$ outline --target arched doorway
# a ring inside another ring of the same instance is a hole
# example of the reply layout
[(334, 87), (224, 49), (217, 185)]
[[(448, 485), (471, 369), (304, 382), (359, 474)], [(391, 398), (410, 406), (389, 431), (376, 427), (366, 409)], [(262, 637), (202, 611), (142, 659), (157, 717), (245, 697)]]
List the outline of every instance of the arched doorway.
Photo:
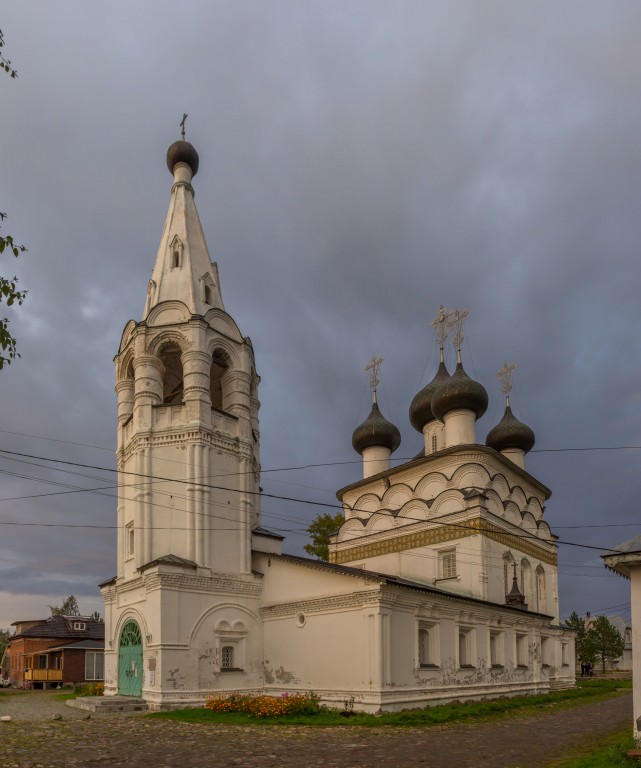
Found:
[(142, 639), (139, 625), (133, 620), (128, 620), (121, 631), (119, 643), (118, 672), (118, 695), (138, 697), (142, 694), (143, 654)]

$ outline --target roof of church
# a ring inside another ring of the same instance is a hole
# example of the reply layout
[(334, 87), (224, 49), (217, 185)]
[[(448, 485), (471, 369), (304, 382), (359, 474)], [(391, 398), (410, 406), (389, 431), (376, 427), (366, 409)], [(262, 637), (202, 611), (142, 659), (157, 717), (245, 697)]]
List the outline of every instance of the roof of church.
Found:
[(260, 526), (258, 526), (252, 529), (252, 533), (266, 537), (282, 540), (286, 538), (279, 534), (270, 531)]
[(532, 475), (494, 449), (481, 444), (471, 444), (469, 445), (456, 445), (425, 456), (423, 448), (417, 456), (404, 463), (383, 471), (377, 474), (356, 481), (340, 489), (336, 493), (338, 499), (342, 501), (343, 495), (348, 491), (368, 485), (376, 480), (386, 478), (403, 471), (415, 464), (432, 462), (443, 457), (459, 453), (469, 453), (470, 449), (491, 455), (512, 472), (523, 476), (543, 493), (547, 500), (551, 495), (551, 490)]
[(178, 566), (195, 569), (198, 567), (196, 562), (189, 560), (173, 554), (169, 554), (157, 558), (141, 566), (137, 569), (140, 573), (154, 566), (161, 564), (177, 565)]
[[(522, 608), (501, 603), (497, 603), (442, 589), (419, 582), (388, 574), (342, 565), (335, 564), (320, 560), (287, 554), (272, 554), (260, 553), (266, 557), (278, 559), (297, 565), (326, 570), (375, 582), (395, 586), (426, 592), (453, 599), (471, 602), (517, 612), (523, 614)], [(554, 618), (548, 614), (544, 614), (528, 610), (526, 614)]]

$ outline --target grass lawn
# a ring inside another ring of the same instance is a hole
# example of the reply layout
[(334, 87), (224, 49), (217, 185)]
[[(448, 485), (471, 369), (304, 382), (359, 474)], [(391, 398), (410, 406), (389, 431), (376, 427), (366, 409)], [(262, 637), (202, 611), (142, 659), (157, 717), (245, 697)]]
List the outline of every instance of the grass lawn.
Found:
[(441, 705), (418, 710), (377, 715), (357, 713), (349, 717), (342, 716), (339, 710), (332, 710), (321, 707), (317, 713), (306, 715), (289, 715), (274, 717), (254, 717), (239, 713), (214, 713), (204, 708), (177, 710), (150, 714), (148, 717), (203, 724), (270, 725), (362, 726), (371, 727), (417, 727), (461, 721), (479, 720), (528, 712), (534, 710), (546, 710), (563, 708), (581, 700), (593, 700), (597, 697), (608, 697), (625, 688), (631, 688), (631, 680), (596, 680), (580, 681), (576, 688), (547, 694)]
[(635, 741), (629, 734), (631, 728), (627, 727), (622, 732), (612, 735), (593, 745), (590, 754), (580, 757), (573, 757), (554, 764), (549, 768), (629, 768), (640, 765), (637, 759), (627, 757), (627, 751), (636, 747)]

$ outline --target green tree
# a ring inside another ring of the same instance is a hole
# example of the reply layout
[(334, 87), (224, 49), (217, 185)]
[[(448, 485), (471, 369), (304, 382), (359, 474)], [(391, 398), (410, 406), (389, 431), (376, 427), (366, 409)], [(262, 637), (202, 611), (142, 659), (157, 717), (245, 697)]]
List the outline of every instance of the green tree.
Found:
[(102, 622), (103, 620), (100, 613), (98, 611), (94, 611), (91, 615), (91, 619), (95, 621)]
[(51, 612), (51, 616), (79, 616), (80, 612), (77, 600), (74, 595), (69, 595), (63, 602), (61, 606), (49, 606)]
[(312, 543), (304, 545), (304, 549), (306, 553), (320, 560), (329, 560), (329, 547), (330, 537), (337, 532), (344, 521), (344, 517), (342, 513), (338, 513), (334, 515), (327, 513), (317, 515), (307, 529), (309, 535)]
[(612, 664), (622, 657), (625, 646), (624, 640), (614, 625), (613, 626), (605, 616), (598, 616), (591, 624), (586, 634), (586, 640), (595, 658), (600, 658), (602, 666), (602, 671), (606, 672), (606, 662)]
[(576, 652), (576, 657), (579, 662), (589, 662), (593, 663), (595, 659), (595, 655), (594, 650), (588, 641), (587, 634), (587, 630), (584, 619), (579, 616), (574, 610), (566, 621), (565, 619), (564, 626), (576, 632), (575, 648)]
[[(16, 350), (16, 340), (8, 329), (9, 320), (5, 317), (0, 319), (0, 369), (19, 356)], [(17, 289), (17, 277), (7, 278), (0, 276), (0, 305), (3, 301), (8, 307), (16, 304), (21, 305), (25, 298), (26, 292)], [(0, 255), (7, 250), (16, 257), (26, 250), (26, 246), (16, 244), (12, 235), (0, 235)], [(0, 30), (0, 67), (13, 78), (17, 78), (17, 72), (12, 66), (10, 61), (3, 54), (4, 40), (2, 30)], [(0, 221), (4, 221), (6, 213), (0, 212)]]
[[(4, 656), (4, 654), (11, 637), (11, 632), (8, 630), (4, 630), (0, 629), (0, 661)], [(0, 677), (2, 673), (2, 669), (0, 669)]]

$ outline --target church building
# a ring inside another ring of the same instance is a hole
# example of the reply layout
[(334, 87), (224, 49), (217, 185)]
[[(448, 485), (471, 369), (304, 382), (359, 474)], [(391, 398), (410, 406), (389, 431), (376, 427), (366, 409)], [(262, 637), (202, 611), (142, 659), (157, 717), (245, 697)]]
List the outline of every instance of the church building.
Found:
[[(126, 324), (115, 360), (118, 403), (118, 467), (119, 475), (117, 576), (100, 585), (105, 604), (105, 695), (140, 697), (153, 709), (202, 704), (212, 692), (251, 691), (273, 694), (314, 690), (325, 702), (339, 705), (354, 696), (356, 709), (390, 711), (459, 699), (537, 693), (574, 685), (574, 637), (559, 626), (556, 543), (543, 514), (550, 491), (526, 471), (526, 455), (535, 442), (532, 430), (514, 417), (509, 402), (511, 366), (504, 368), (505, 415), (483, 443), (477, 441), (476, 421), (487, 409), (488, 394), (462, 367), (463, 312), (442, 310), (435, 322), (442, 357), (434, 379), (414, 397), (409, 421), (424, 437), (423, 449), (413, 460), (391, 467), (390, 455), (400, 444), (399, 430), (381, 415), (376, 399), (380, 360), (369, 366), (373, 395), (372, 412), (353, 434), (353, 447), (363, 456), (362, 477), (338, 492), (346, 520), (331, 542), (329, 563), (282, 553), (283, 537), (262, 528), (260, 502), (259, 382), (252, 344), (224, 308), (216, 263), (212, 264), (194, 200), (192, 181), (200, 166), (197, 151), (183, 137), (168, 149), (167, 162), (173, 178), (169, 208), (141, 319)], [(454, 373), (446, 370), (443, 349), (449, 335), (458, 353)]]

